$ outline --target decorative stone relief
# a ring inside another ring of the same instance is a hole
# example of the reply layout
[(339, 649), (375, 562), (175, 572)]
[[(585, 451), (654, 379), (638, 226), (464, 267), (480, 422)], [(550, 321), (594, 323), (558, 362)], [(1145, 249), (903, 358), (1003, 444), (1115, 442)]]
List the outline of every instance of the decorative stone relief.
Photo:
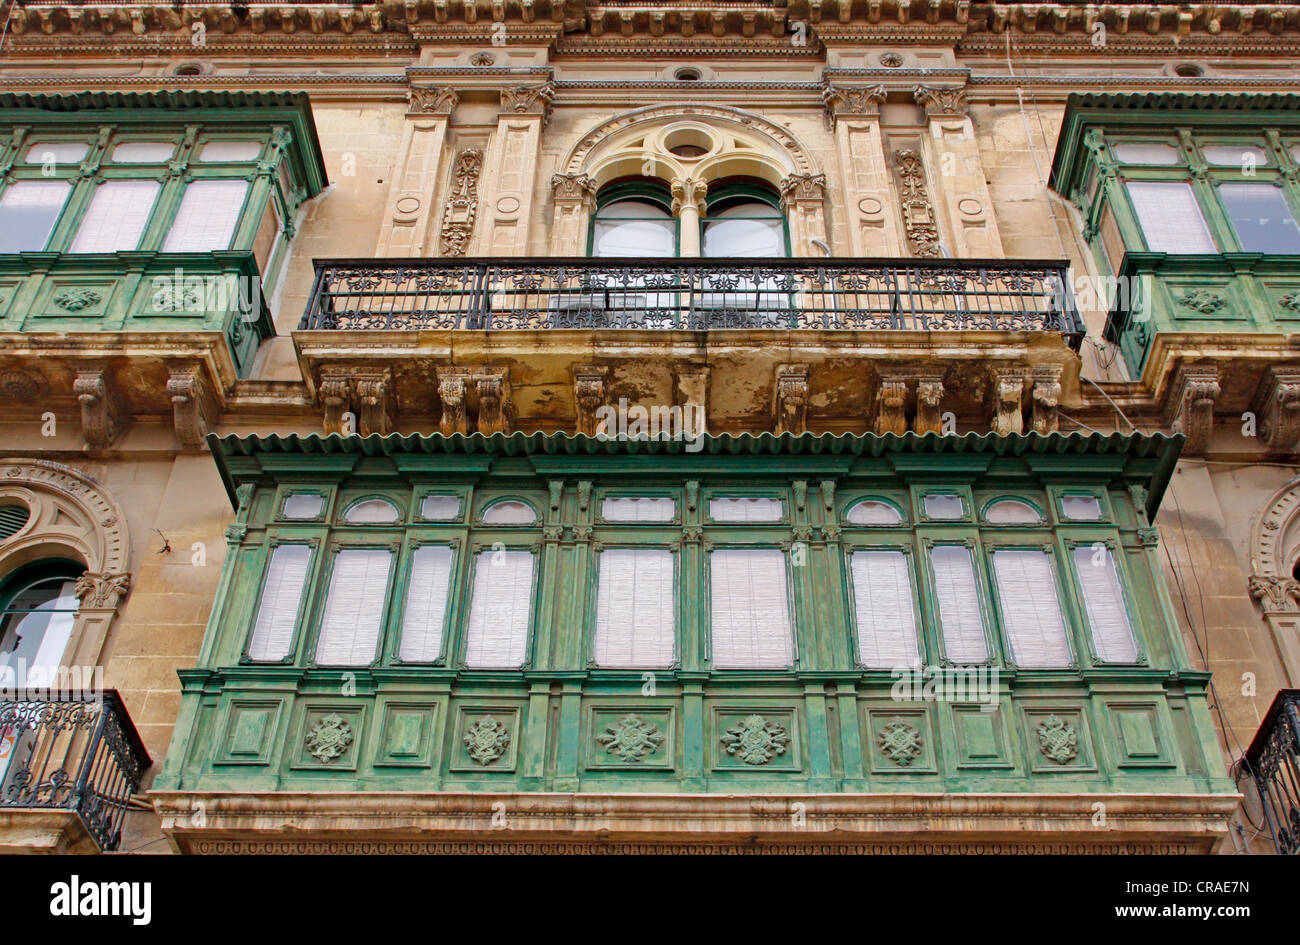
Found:
[(626, 762), (635, 762), (643, 760), (646, 756), (658, 750), (664, 740), (664, 736), (656, 725), (646, 721), (634, 713), (628, 713), (618, 721), (607, 726), (605, 732), (596, 736), (596, 742), (605, 748), (606, 752), (616, 755)]
[(791, 204), (803, 201), (824, 201), (826, 194), (826, 178), (824, 174), (796, 174), (788, 176), (781, 181), (780, 190), (782, 207), (787, 213)]
[(901, 767), (908, 767), (920, 756), (923, 746), (921, 732), (914, 726), (900, 718), (894, 718), (879, 731), (878, 740), (881, 752), (891, 761)]
[(81, 406), (83, 436), (90, 449), (102, 449), (108, 447), (124, 432), (129, 423), (129, 417), (124, 404), (103, 370), (80, 370), (74, 382), (74, 392)]
[(348, 377), (337, 375), (331, 376), (326, 369), (322, 369), (322, 375), (318, 388), (318, 396), (324, 412), (323, 424), (325, 433), (341, 434), (343, 430), (343, 416), (351, 407), (351, 386)]
[(502, 756), (510, 744), (510, 735), (505, 724), (493, 718), (485, 717), (475, 722), (466, 729), (464, 741), (469, 757), (480, 765), (488, 765)]
[(1265, 613), (1300, 613), (1300, 582), (1291, 577), (1267, 577), (1254, 575), (1249, 578), (1249, 590), (1253, 599), (1257, 601)]
[(355, 382), (357, 399), (360, 406), (360, 428), (363, 435), (379, 434), (384, 435), (391, 431), (392, 400), (391, 381), (386, 369), (381, 373), (357, 377)]
[(30, 404), (47, 394), (48, 385), (43, 375), (20, 370), (8, 370), (0, 373), (0, 397), (20, 403)]
[(555, 89), (553, 83), (547, 83), (537, 86), (525, 86), (501, 90), (501, 111), (517, 114), (540, 114), (543, 119), (543, 127), (549, 120), (555, 96)]
[(478, 432), (488, 435), (495, 433), (510, 433), (510, 427), (505, 378), (503, 374), (498, 374), (476, 377), (479, 406), (477, 421)]
[(1212, 365), (1180, 365), (1171, 384), (1166, 405), (1166, 423), (1175, 432), (1183, 433), (1187, 439), (1183, 454), (1202, 454), (1207, 448), (1212, 428), (1214, 404), (1220, 393), (1218, 368)]
[(605, 402), (605, 385), (608, 374), (608, 367), (587, 364), (589, 365), (574, 365), (573, 370), (577, 416), (576, 430), (579, 434), (594, 436), (597, 432), (597, 411)]
[(1062, 369), (1060, 365), (1041, 365), (1034, 368), (1031, 375), (1032, 419), (1032, 431), (1044, 435), (1057, 432), (1059, 425), (1059, 404), (1062, 391), (1060, 380)]
[(597, 184), (594, 179), (583, 173), (574, 173), (570, 174), (554, 174), (551, 179), (551, 186), (555, 200), (573, 200), (586, 201), (594, 199), (597, 189)]
[(110, 574), (106, 573), (87, 572), (82, 574), (74, 583), (74, 594), (80, 602), (81, 608), (98, 609), (112, 609), (116, 607), (118, 600), (130, 589), (131, 573)]
[(880, 107), (886, 98), (886, 91), (883, 85), (863, 87), (850, 87), (826, 84), (822, 91), (825, 119), (828, 128), (834, 129), (838, 116), (878, 116)]
[(766, 765), (775, 757), (786, 753), (789, 743), (789, 735), (783, 727), (757, 714), (753, 714), (724, 732), (720, 740), (725, 747), (726, 752), (747, 764), (757, 766)]
[(940, 257), (939, 238), (935, 213), (928, 192), (928, 186), (924, 168), (919, 152), (909, 148), (896, 151), (894, 157), (900, 180), (900, 202), (909, 249), (915, 255), (921, 257)]
[(957, 87), (918, 86), (914, 92), (914, 101), (923, 106), (928, 117), (963, 117), (967, 115), (968, 109), (964, 89)]
[(935, 376), (921, 376), (917, 382), (917, 410), (913, 425), (914, 431), (919, 434), (932, 433), (942, 433), (942, 401), (944, 390), (942, 378)]
[(448, 256), (464, 256), (473, 233), (478, 210), (478, 182), (482, 171), (484, 155), (481, 148), (469, 148), (463, 150), (457, 155), (454, 167), (452, 188), (444, 212), (440, 234), (442, 253)]
[(1259, 420), (1258, 431), (1260, 439), (1273, 452), (1294, 452), (1300, 440), (1300, 370), (1270, 367), (1262, 380), (1253, 408)]
[[(387, 434), (391, 429), (393, 406), (391, 372), (386, 368), (380, 370), (351, 368), (346, 366), (328, 365), (323, 367), (318, 392), (324, 412), (324, 426), (326, 433), (345, 433), (356, 432), (362, 435)], [(359, 408), (359, 415), (355, 417), (356, 429), (344, 430), (343, 416), (356, 403)]]
[(459, 102), (459, 95), (454, 89), (446, 87), (430, 87), (412, 86), (408, 92), (408, 112), (435, 115), (451, 116)]
[(201, 371), (197, 366), (171, 369), (167, 385), (167, 393), (173, 405), (173, 419), (175, 432), (182, 446), (187, 449), (197, 449), (202, 447), (207, 428), (205, 409), (207, 399)]
[(74, 313), (93, 307), (103, 300), (103, 296), (94, 289), (66, 289), (55, 295), (52, 301), (54, 305), (66, 311)]
[(438, 392), (442, 410), (439, 427), (439, 432), (444, 435), (465, 434), (469, 432), (466, 400), (467, 394), (467, 376), (463, 373), (440, 370), (438, 374)]
[(1066, 764), (1078, 756), (1078, 735), (1072, 725), (1053, 714), (1047, 717), (1035, 730), (1041, 753), (1050, 760), (1062, 765)]
[(907, 431), (905, 408), (907, 396), (907, 381), (901, 376), (882, 376), (876, 393), (877, 409), (874, 428), (876, 434), (894, 433), (900, 435)]
[(673, 180), (671, 187), (672, 202), (671, 209), (673, 214), (678, 214), (684, 206), (693, 206), (699, 214), (703, 215), (705, 211), (708, 186), (707, 182), (690, 178)]
[(1025, 383), (1024, 373), (1015, 371), (997, 372), (993, 377), (990, 387), (990, 431), (999, 435), (1020, 434), (1024, 429), (1022, 401)]
[(351, 724), (337, 714), (330, 714), (316, 721), (305, 737), (305, 746), (310, 754), (324, 764), (328, 764), (340, 758), (347, 750), (354, 740), (354, 735)]
[(808, 392), (809, 367), (805, 364), (779, 365), (776, 370), (775, 396), (776, 432), (779, 435), (783, 433), (800, 434), (806, 432), (806, 415)]
[(1222, 297), (1206, 290), (1197, 289), (1186, 292), (1175, 299), (1181, 307), (1208, 316), (1214, 314), (1224, 307), (1226, 303)]

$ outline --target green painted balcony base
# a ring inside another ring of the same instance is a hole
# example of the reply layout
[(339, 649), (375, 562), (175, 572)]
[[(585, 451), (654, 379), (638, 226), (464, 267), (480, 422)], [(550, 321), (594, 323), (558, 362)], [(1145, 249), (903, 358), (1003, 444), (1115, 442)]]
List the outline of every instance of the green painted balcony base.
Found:
[(867, 794), (834, 796), (780, 793), (757, 796), (664, 794), (280, 792), (156, 791), (149, 794), (175, 847), (185, 853), (752, 853), (993, 853), (1190, 854), (1215, 852), (1222, 844), (1240, 795), (1118, 794), (1107, 796), (1100, 813), (1095, 796), (1063, 794)]

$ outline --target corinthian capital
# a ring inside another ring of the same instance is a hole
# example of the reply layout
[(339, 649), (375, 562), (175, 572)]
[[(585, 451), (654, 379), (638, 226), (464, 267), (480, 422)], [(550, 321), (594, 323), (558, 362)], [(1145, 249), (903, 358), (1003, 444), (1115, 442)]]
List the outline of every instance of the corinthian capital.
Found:
[(536, 86), (523, 86), (501, 90), (501, 111), (523, 115), (542, 115), (544, 125), (549, 120), (555, 96), (554, 85), (550, 82)]

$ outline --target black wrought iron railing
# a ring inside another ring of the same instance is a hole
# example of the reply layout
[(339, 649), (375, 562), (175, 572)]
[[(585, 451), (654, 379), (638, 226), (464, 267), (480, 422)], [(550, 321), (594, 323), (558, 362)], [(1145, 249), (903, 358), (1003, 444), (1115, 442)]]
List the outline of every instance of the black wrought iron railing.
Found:
[(299, 328), (311, 330), (404, 329), (444, 330), (577, 329), (714, 330), (718, 329), (995, 330), (1061, 332), (1076, 349), (1085, 332), (1068, 282), (1068, 264), (1062, 261), (917, 259), (681, 259), (526, 258), (502, 260), (440, 258), (434, 259), (315, 260), (315, 286)]
[(52, 808), (76, 811), (102, 851), (116, 850), (120, 842), (122, 825), (130, 800), (151, 760), (116, 691), (105, 690), (101, 699), (34, 698), (0, 701), (0, 809), (25, 808)]
[(1280, 690), (1239, 766), (1253, 779), (1263, 810), (1264, 829), (1271, 835), (1277, 852), (1281, 854), (1300, 854), (1300, 689)]

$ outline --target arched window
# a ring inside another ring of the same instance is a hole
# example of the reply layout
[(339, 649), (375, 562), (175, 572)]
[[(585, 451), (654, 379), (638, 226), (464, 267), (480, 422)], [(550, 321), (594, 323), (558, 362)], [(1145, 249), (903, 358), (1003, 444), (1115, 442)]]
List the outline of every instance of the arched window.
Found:
[(597, 209), (592, 228), (590, 255), (596, 257), (670, 258), (677, 255), (677, 223), (671, 212), (671, 202), (667, 188), (659, 182), (638, 180), (611, 185), (602, 190), (597, 199)]
[(707, 215), (703, 222), (702, 255), (706, 257), (750, 257), (761, 258), (784, 257), (789, 255), (785, 219), (780, 207), (778, 195), (766, 185), (748, 181), (724, 182), (710, 188)]
[(30, 564), (16, 570), (0, 582), (0, 673), (12, 684), (34, 688), (48, 687), (55, 681), (72, 631), (79, 602), (74, 591), (77, 577), (85, 571), (85, 566), (70, 561), (48, 560)]

